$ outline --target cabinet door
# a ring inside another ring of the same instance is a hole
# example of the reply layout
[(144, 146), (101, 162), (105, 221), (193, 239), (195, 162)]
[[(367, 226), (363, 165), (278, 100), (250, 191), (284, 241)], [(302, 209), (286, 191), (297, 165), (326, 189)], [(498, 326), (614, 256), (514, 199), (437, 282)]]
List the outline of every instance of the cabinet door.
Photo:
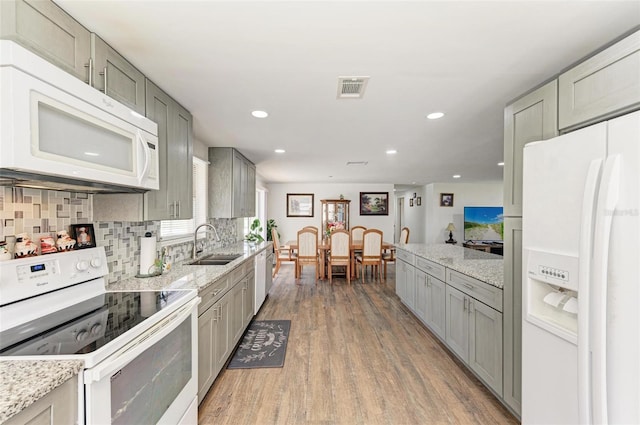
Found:
[(406, 284), (406, 270), (409, 265), (403, 261), (396, 259), (396, 293), (400, 299), (404, 301), (405, 296), (404, 295)]
[(522, 216), (522, 186), (523, 148), (527, 143), (551, 138), (557, 135), (557, 81), (554, 80), (514, 102), (506, 107), (504, 120), (504, 216)]
[[(78, 404), (78, 386), (77, 377), (74, 376), (11, 418), (2, 424), (7, 425), (38, 425), (77, 424)], [(84, 417), (81, 422), (84, 423)]]
[(240, 153), (234, 150), (233, 155), (232, 168), (233, 178), (231, 183), (233, 196), (232, 197), (232, 217), (244, 217), (244, 188), (246, 187), (247, 171), (247, 165), (244, 160), (244, 159)]
[(427, 298), (426, 303), (426, 321), (431, 330), (437, 335), (444, 340), (445, 338), (445, 305), (446, 301), (445, 288), (446, 287), (445, 283), (429, 275), (426, 294)]
[(180, 219), (189, 219), (193, 217), (193, 151), (192, 128), (192, 116), (188, 111), (174, 101), (171, 109), (170, 134), (172, 137), (169, 141), (167, 149), (169, 161), (168, 177), (169, 181), (169, 201), (174, 203), (175, 218)]
[(217, 316), (215, 317), (214, 330), (214, 342), (215, 340), (213, 355), (213, 369), (214, 379), (222, 369), (231, 353), (231, 349), (233, 348), (232, 340), (232, 336), (230, 328), (230, 293), (226, 293), (215, 305), (217, 312)]
[(427, 301), (428, 303), (428, 284), (429, 276), (423, 271), (419, 269), (416, 269), (415, 274), (415, 295), (414, 310), (417, 316), (429, 326), (428, 319), (429, 313), (427, 312), (428, 308)]
[(236, 346), (235, 345), (242, 335), (244, 330), (244, 317), (243, 308), (244, 298), (243, 296), (245, 291), (244, 282), (241, 280), (235, 284), (231, 291), (230, 308), (230, 330), (232, 337), (232, 346)]
[(93, 86), (111, 97), (128, 106), (135, 111), (143, 115), (145, 114), (145, 76), (115, 50), (94, 33), (91, 33), (91, 54), (94, 64)]
[(640, 106), (640, 30), (629, 36), (560, 75), (559, 80), (559, 126), (561, 130), (582, 126), (636, 109)]
[(255, 273), (253, 272), (244, 277), (243, 306), (243, 331), (253, 318), (254, 314), (255, 290)]
[(446, 288), (446, 344), (463, 360), (468, 363), (469, 341), (469, 324), (468, 311), (469, 299), (465, 294), (458, 290), (447, 285)]
[(158, 146), (159, 168), (159, 190), (155, 191), (149, 191), (144, 194), (144, 215), (146, 220), (154, 220), (175, 219), (175, 205), (170, 210), (169, 191), (169, 165), (170, 161), (168, 148), (169, 132), (169, 123), (171, 120), (171, 107), (173, 100), (163, 91), (149, 80), (147, 78), (145, 91), (146, 95), (146, 116), (150, 119), (158, 124)]
[(90, 32), (51, 1), (17, 0), (2, 0), (0, 4), (0, 38), (14, 40), (30, 50), (80, 79), (88, 82), (88, 65), (90, 54)]
[(215, 378), (214, 369), (214, 358), (213, 356), (215, 348), (214, 332), (215, 324), (214, 319), (217, 314), (217, 308), (213, 306), (206, 310), (203, 314), (198, 317), (198, 401), (202, 402), (206, 394), (213, 383)]
[(255, 166), (251, 164), (247, 164), (247, 179), (246, 183), (245, 204), (245, 215), (248, 217), (254, 217), (256, 214), (256, 173)]
[(502, 314), (497, 311), (474, 299), (469, 299), (468, 307), (469, 313), (469, 357), (468, 362), (471, 368), (480, 376), (483, 381), (499, 395), (502, 396), (502, 370), (503, 366), (502, 361)]
[(506, 217), (504, 224), (504, 283), (503, 294), (504, 298), (503, 317), (504, 345), (503, 349), (504, 369), (503, 399), (517, 414), (521, 414), (521, 399), (522, 349), (521, 345), (522, 333), (522, 219)]
[(414, 266), (408, 265), (405, 270), (406, 277), (405, 280), (405, 284), (404, 299), (405, 303), (411, 310), (415, 310), (415, 303), (416, 283), (415, 278), (416, 274), (416, 270)]

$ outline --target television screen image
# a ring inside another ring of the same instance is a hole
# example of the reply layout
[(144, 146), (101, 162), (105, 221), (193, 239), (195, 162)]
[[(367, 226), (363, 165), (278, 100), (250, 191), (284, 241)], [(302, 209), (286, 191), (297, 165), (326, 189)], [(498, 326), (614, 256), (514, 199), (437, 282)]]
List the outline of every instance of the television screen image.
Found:
[(503, 207), (464, 207), (464, 239), (467, 240), (489, 242), (502, 242), (504, 233)]

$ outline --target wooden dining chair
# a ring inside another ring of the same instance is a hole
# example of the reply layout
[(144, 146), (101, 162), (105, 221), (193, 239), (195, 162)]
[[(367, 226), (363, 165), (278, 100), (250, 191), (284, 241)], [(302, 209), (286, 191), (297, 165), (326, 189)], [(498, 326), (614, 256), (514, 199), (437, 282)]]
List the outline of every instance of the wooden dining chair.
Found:
[(358, 277), (358, 270), (357, 265), (359, 265), (362, 276), (362, 281), (364, 284), (364, 267), (368, 265), (372, 266), (372, 278), (375, 272), (381, 282), (382, 260), (382, 248), (383, 232), (377, 229), (369, 229), (364, 231), (363, 236), (363, 248), (362, 253), (355, 256), (356, 260), (356, 277)]
[[(366, 227), (358, 225), (359, 226), (353, 226), (350, 231), (351, 235), (351, 241), (361, 241), (363, 238), (363, 233), (366, 229)], [(352, 269), (353, 271), (356, 267), (355, 260), (355, 255), (361, 254), (363, 250), (356, 250), (353, 253), (354, 257), (353, 258)]]
[(304, 228), (297, 232), (297, 242), (298, 248), (296, 256), (295, 254), (296, 262), (296, 278), (300, 278), (303, 266), (308, 265), (313, 265), (315, 268), (315, 278), (317, 283), (319, 276), (318, 236), (317, 231), (309, 228)]
[(331, 285), (332, 283), (332, 274), (334, 266), (346, 266), (346, 275), (349, 286), (351, 283), (351, 260), (350, 249), (351, 241), (349, 232), (345, 230), (335, 230), (331, 233), (330, 240), (330, 249), (328, 259), (328, 276)]
[[(384, 264), (384, 277), (386, 281), (387, 275), (387, 263), (395, 263), (395, 258), (396, 250), (395, 248), (391, 248), (385, 251), (382, 256), (382, 260)], [(402, 244), (407, 244), (409, 240), (409, 234), (410, 232), (408, 227), (403, 227), (401, 230), (400, 240), (399, 243)]]
[[(296, 261), (291, 249), (288, 245), (280, 245), (278, 233), (276, 229), (272, 228), (271, 230), (272, 234), (272, 238), (274, 246), (274, 251), (276, 259), (276, 265), (273, 271), (272, 276), (273, 278), (278, 272), (282, 262), (291, 262), (295, 264)], [(296, 270), (297, 273), (297, 267)]]

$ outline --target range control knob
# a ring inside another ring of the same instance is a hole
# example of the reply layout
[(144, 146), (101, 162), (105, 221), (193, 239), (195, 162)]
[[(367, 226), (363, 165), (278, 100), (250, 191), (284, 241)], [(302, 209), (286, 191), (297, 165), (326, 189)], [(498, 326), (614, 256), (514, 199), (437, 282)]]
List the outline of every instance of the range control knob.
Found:
[(85, 330), (80, 330), (76, 335), (76, 340), (79, 342), (84, 340), (88, 337), (89, 333)]
[(92, 336), (100, 335), (99, 334), (102, 328), (102, 325), (99, 323), (92, 326), (90, 332)]
[(102, 263), (101, 259), (98, 257), (94, 257), (96, 258), (91, 259), (90, 265), (94, 268), (98, 268), (101, 267)]
[(81, 260), (76, 265), (76, 269), (80, 271), (86, 271), (89, 267), (89, 263), (88, 265), (87, 261)]

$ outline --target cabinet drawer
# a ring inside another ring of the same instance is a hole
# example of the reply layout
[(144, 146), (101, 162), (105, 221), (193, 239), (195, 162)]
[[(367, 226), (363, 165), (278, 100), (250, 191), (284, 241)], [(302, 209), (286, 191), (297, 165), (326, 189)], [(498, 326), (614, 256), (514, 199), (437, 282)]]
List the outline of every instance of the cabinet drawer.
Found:
[(476, 299), (501, 312), (503, 308), (503, 301), (502, 290), (486, 283), (458, 272), (448, 269), (446, 271), (446, 283), (454, 287)]
[(230, 281), (229, 277), (224, 277), (219, 279), (214, 283), (203, 290), (199, 295), (203, 301), (199, 304), (198, 313), (200, 315), (206, 311), (210, 307), (228, 291), (230, 287)]
[(409, 252), (396, 248), (396, 256), (398, 259), (403, 261), (411, 265), (415, 265), (415, 255)]
[(445, 274), (446, 268), (443, 266), (432, 261), (416, 256), (416, 267), (436, 278), (443, 281), (445, 280)]
[(629, 36), (576, 66), (559, 76), (559, 129), (575, 128), (581, 125), (590, 123), (636, 109), (640, 106), (640, 48), (640, 30)]

